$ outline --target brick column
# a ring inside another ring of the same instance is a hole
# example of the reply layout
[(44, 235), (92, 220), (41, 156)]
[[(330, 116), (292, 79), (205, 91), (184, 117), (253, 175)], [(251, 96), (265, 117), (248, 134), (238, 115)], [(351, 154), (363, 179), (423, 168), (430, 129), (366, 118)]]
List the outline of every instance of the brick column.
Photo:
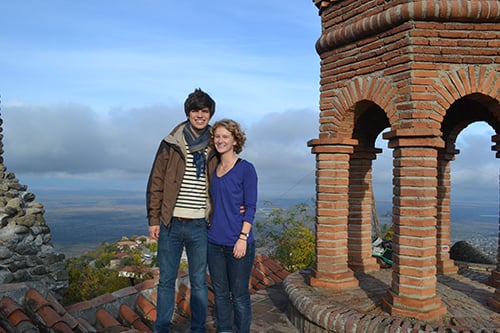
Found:
[(372, 212), (373, 205), (372, 196), (372, 161), (376, 158), (376, 154), (382, 152), (382, 149), (366, 148), (357, 148), (350, 159), (349, 186), (349, 209), (348, 232), (348, 265), (352, 270), (365, 272), (378, 270), (380, 267), (376, 259), (372, 255), (372, 221), (373, 217)]
[(348, 252), (347, 248), (348, 228), (348, 211), (349, 159), (357, 140), (336, 138), (332, 139), (314, 139), (307, 144), (312, 147), (312, 153), (316, 155), (316, 189), (317, 201), (316, 224), (316, 262), (312, 273), (310, 282), (312, 286), (325, 287), (335, 289), (340, 289), (358, 286), (358, 282), (353, 273), (348, 267)]
[(425, 128), (395, 130), (384, 134), (384, 138), (390, 140), (389, 147), (394, 148), (393, 155), (393, 183), (394, 187), (393, 208), (393, 270), (391, 287), (386, 295), (382, 300), (382, 307), (391, 314), (416, 318), (422, 320), (431, 320), (439, 318), (446, 313), (446, 307), (437, 294), (436, 259), (437, 231), (437, 150), (444, 146), (439, 129)]
[[(497, 264), (496, 269), (492, 271), (491, 276), (490, 274), (489, 280), (490, 284), (497, 288), (496, 289), (493, 297), (488, 300), (488, 304), (493, 307), (496, 311), (500, 312), (500, 216), (499, 219), (499, 228), (498, 241)], [(496, 144), (492, 148), (492, 150), (496, 151), (496, 157), (500, 159), (500, 135), (492, 135), (492, 142)], [(499, 189), (500, 187), (500, 175), (499, 177)]]
[(451, 221), (450, 194), (451, 190), (450, 167), (450, 161), (454, 160), (455, 156), (460, 151), (456, 150), (449, 152), (442, 150), (438, 154), (438, 182), (437, 193), (438, 197), (437, 210), (437, 270), (438, 274), (452, 274), (457, 273), (458, 269), (450, 258), (449, 252), (451, 244)]

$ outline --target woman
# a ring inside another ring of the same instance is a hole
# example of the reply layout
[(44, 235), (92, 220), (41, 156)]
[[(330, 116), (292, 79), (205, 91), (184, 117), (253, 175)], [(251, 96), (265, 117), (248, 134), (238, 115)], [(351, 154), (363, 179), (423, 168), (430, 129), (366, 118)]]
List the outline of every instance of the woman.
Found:
[[(251, 303), (249, 289), (249, 279), (255, 255), (254, 237), (252, 231), (252, 226), (255, 216), (257, 197), (257, 176), (254, 166), (248, 161), (238, 158), (237, 154), (242, 151), (246, 138), (238, 123), (228, 119), (223, 119), (215, 123), (211, 129), (211, 145), (216, 149), (220, 158), (218, 166), (214, 172), (210, 186), (210, 191), (213, 207), (210, 227), (208, 231), (208, 265), (215, 296), (216, 324), (217, 332), (232, 332), (234, 327), (237, 333), (250, 332), (251, 320)], [(246, 207), (240, 211), (241, 206)]]

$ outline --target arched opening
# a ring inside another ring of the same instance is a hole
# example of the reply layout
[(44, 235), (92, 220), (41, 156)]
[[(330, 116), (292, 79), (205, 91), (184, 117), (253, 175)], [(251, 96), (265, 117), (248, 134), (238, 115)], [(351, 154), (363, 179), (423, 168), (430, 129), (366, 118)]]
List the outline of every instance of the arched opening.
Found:
[[(498, 172), (500, 164), (491, 150), (491, 137), (495, 134), (494, 130), (487, 122), (477, 121), (469, 125), (458, 134), (455, 144), (458, 152), (451, 164), (451, 201), (450, 205), (451, 219), (451, 245), (463, 240), (478, 249), (490, 258), (493, 263), (498, 253)], [(480, 263), (480, 258), (476, 258)]]
[(384, 111), (376, 104), (370, 101), (364, 100), (356, 104), (354, 112), (354, 119), (353, 138), (359, 143), (355, 146), (349, 162), (349, 182), (348, 253), (349, 268), (355, 271), (373, 271), (379, 268), (377, 261), (372, 255), (373, 227), (374, 219), (378, 218), (375, 212), (375, 201), (373, 193), (372, 168), (373, 161), (377, 159), (377, 155), (383, 151), (375, 146), (376, 138), (385, 128), (389, 127), (389, 121)]
[[(375, 144), (377, 148), (381, 149), (381, 153), (377, 155), (377, 159), (373, 161), (373, 166), (372, 183), (374, 203), (372, 236), (375, 241), (378, 238), (389, 241), (391, 240), (390, 232), (392, 231), (392, 209), (393, 187), (392, 183), (393, 173), (393, 163), (392, 150), (388, 146), (388, 142), (382, 138), (382, 133), (380, 133), (375, 140)], [(382, 256), (379, 261), (382, 265), (386, 267), (392, 264), (392, 258), (389, 259), (390, 251), (386, 251), (386, 244), (378, 244), (373, 250)]]
[[(498, 206), (498, 163), (491, 149), (491, 141), (494, 133), (498, 131), (498, 124), (496, 120), (500, 111), (495, 100), (482, 94), (471, 94), (456, 101), (451, 105), (443, 120), (441, 129), (445, 146), (439, 154), (438, 169), (438, 219), (437, 224), (438, 240), (437, 259), (438, 273), (448, 274), (456, 272), (456, 268), (450, 257), (450, 248), (456, 241), (465, 239), (471, 241), (473, 237), (472, 231), (479, 231), (481, 216), (490, 216), (489, 224), (493, 233), (494, 226), (498, 224), (498, 220), (493, 217)], [(486, 244), (483, 239), (478, 239), (475, 245), (481, 244), (486, 250)], [(490, 246), (487, 252), (491, 252), (494, 247)], [(460, 147), (465, 148), (461, 154)], [(489, 221), (484, 221), (486, 227)], [(498, 250), (498, 237), (496, 249)]]

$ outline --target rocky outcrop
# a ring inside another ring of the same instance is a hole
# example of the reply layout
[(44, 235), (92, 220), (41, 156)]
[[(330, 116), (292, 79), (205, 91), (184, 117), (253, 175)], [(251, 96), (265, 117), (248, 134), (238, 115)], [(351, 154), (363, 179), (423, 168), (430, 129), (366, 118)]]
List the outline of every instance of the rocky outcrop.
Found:
[(465, 241), (457, 241), (450, 249), (450, 258), (454, 260), (473, 263), (493, 265), (497, 262), (492, 258), (488, 256), (478, 249), (472, 245)]
[[(68, 274), (66, 268), (64, 254), (56, 252), (51, 242), (51, 232), (43, 216), (44, 208), (42, 204), (35, 201), (35, 194), (28, 191), (28, 187), (19, 183), (13, 172), (8, 172), (3, 162), (2, 128), (0, 127), (0, 284), (5, 284), (23, 282), (38, 290), (50, 291), (59, 297), (68, 289)], [(0, 117), (0, 125), (2, 121)]]

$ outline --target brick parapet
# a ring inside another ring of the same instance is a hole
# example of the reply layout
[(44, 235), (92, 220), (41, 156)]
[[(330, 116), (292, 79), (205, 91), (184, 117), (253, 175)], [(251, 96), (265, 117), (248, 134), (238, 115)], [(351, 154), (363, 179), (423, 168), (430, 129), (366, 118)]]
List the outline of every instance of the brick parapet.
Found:
[[(346, 307), (340, 303), (336, 304), (329, 301), (321, 291), (315, 288), (310, 287), (306, 282), (308, 278), (308, 273), (301, 273), (297, 272), (289, 275), (284, 281), (284, 287), (289, 299), (290, 319), (294, 326), (298, 328), (301, 333), (317, 333), (336, 332), (341, 333), (364, 332), (376, 333), (399, 332), (445, 332), (453, 329), (439, 324), (430, 324), (424, 321), (408, 319), (398, 316), (392, 316), (385, 313), (365, 313)], [(461, 330), (464, 332), (469, 332), (469, 330)]]

